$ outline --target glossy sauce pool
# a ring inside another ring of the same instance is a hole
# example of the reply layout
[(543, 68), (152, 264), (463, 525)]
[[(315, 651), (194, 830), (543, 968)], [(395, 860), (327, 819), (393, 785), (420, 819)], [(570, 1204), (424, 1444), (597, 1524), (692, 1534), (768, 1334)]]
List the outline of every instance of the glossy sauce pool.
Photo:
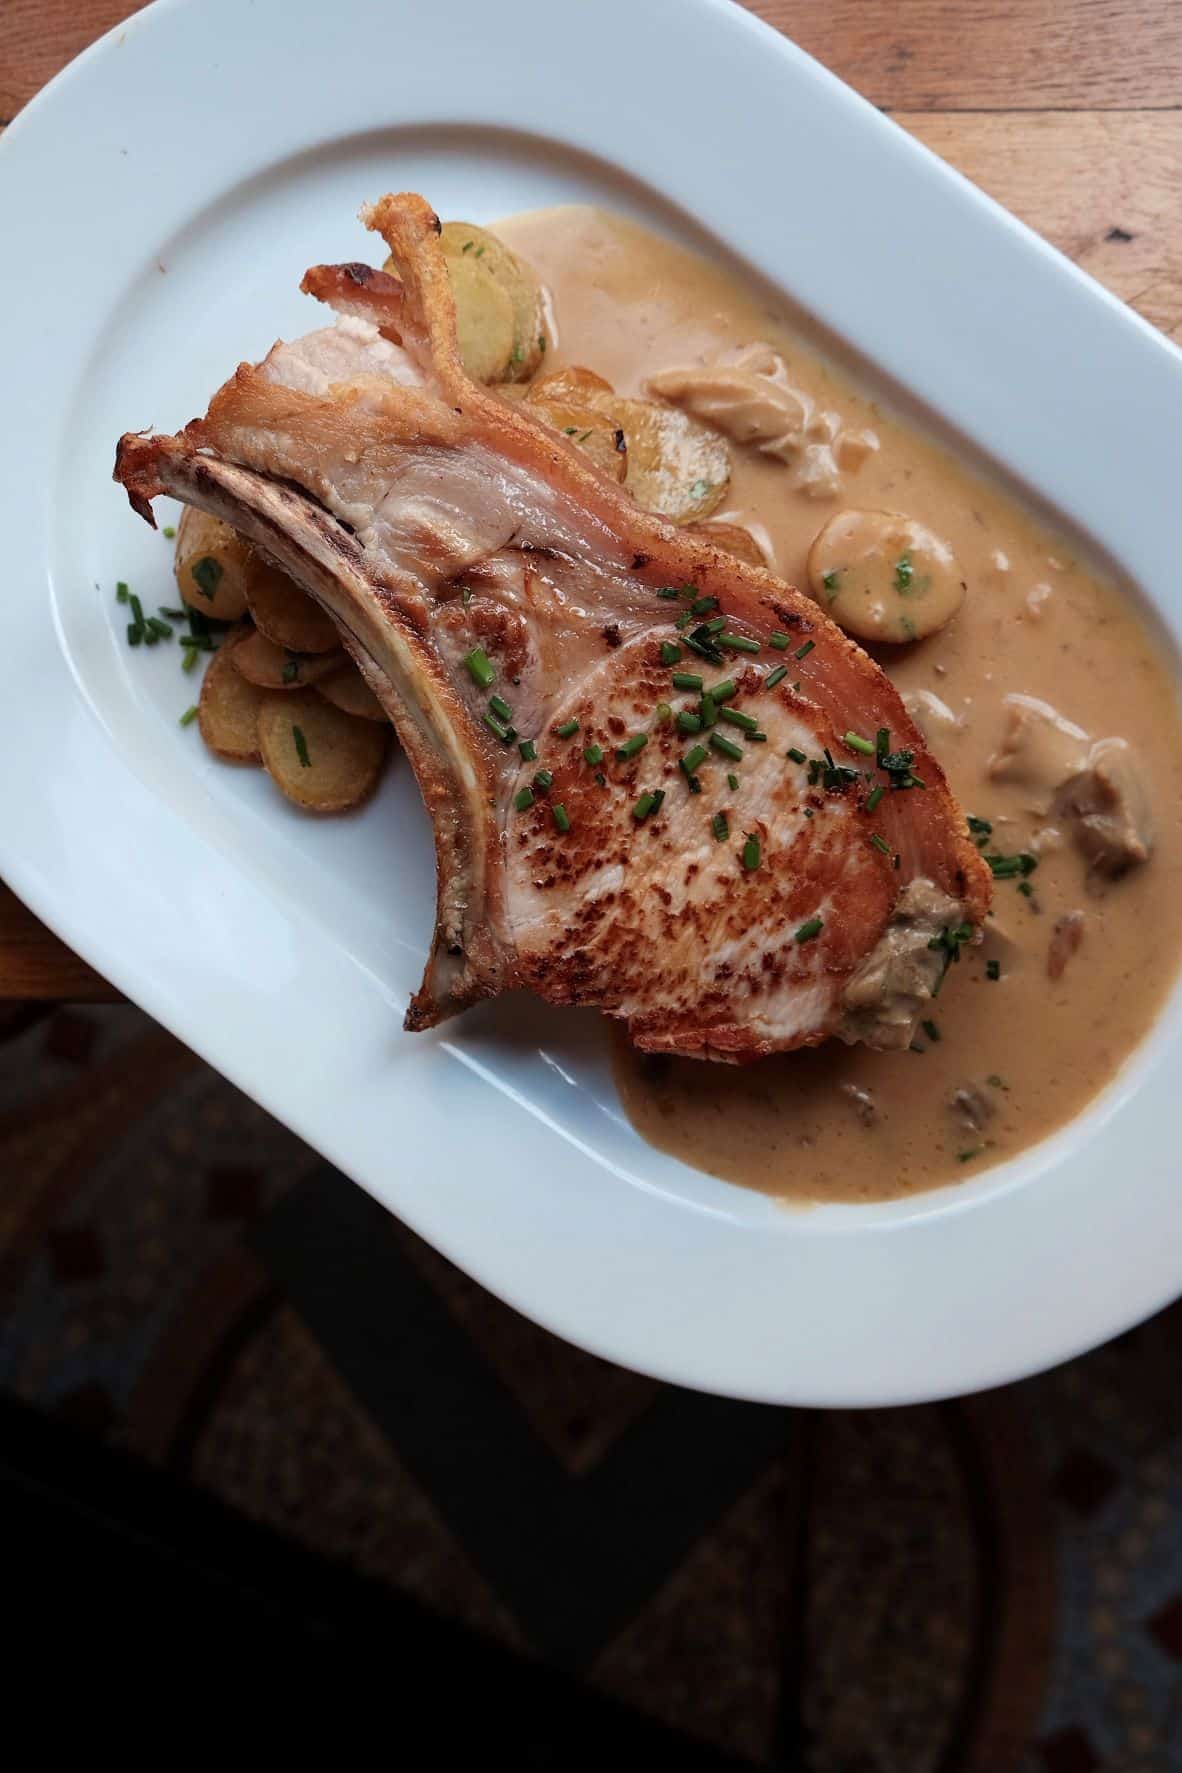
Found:
[[(792, 384), (849, 428), (873, 430), (881, 448), (844, 476), (839, 496), (817, 499), (798, 487), (784, 465), (732, 444), (733, 479), (717, 518), (748, 524), (772, 549), (774, 571), (804, 589), (808, 548), (827, 518), (845, 506), (883, 507), (915, 517), (951, 543), (964, 571), (968, 595), (950, 625), (923, 643), (876, 653), (901, 691), (932, 691), (956, 718), (956, 725), (928, 725), (929, 738), (965, 811), (993, 822), (995, 848), (1009, 853), (1041, 846), (1028, 898), (1014, 881), (999, 881), (985, 939), (951, 970), (913, 1051), (882, 1053), (833, 1043), (740, 1068), (643, 1056), (618, 1039), (615, 1074), (626, 1111), (644, 1138), (707, 1172), (767, 1192), (804, 1199), (859, 1201), (902, 1195), (966, 1177), (1019, 1151), (1080, 1112), (1147, 1033), (1175, 976), (1182, 953), (1182, 902), (1177, 890), (1182, 852), (1182, 726), (1166, 649), (1128, 590), (1111, 583), (1071, 542), (942, 443), (853, 381), (756, 289), (633, 225), (592, 209), (572, 208), (513, 218), (497, 230), (535, 269), (549, 290), (558, 341), (546, 368), (572, 362), (592, 367), (624, 394), (643, 394), (646, 376), (764, 340), (784, 357)], [(1039, 697), (1095, 739), (1118, 735), (1134, 747), (1153, 814), (1155, 850), (1151, 862), (1098, 891), (1070, 838), (1044, 848), (1045, 802), (1029, 789), (987, 775), (1005, 725), (1005, 694)], [(1082, 940), (1057, 980), (1047, 970), (1056, 920), (1082, 911)]]

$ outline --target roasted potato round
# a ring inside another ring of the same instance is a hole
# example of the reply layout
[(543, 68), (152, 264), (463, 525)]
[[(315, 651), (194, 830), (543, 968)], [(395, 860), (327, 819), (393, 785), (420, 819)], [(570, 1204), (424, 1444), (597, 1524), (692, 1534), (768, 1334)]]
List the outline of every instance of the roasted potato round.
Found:
[(356, 718), (339, 709), (311, 689), (288, 694), (262, 693), (257, 722), (258, 743), (264, 766), (287, 798), (309, 812), (340, 813), (363, 805), (377, 784), (388, 743), (386, 730), (372, 721)]
[(528, 381), (539, 365), (546, 347), (544, 319), (539, 285), (532, 271), (493, 234), (472, 224), (459, 221), (444, 224), (440, 238), (455, 288), (455, 267), (460, 264), (473, 264), (489, 274), (508, 299), (512, 315), (512, 336), (507, 363), (503, 372), (494, 377), (480, 376), (480, 380)]
[(327, 653), (311, 654), (290, 652), (278, 646), (259, 631), (251, 629), (234, 648), (232, 656), (234, 665), (241, 675), (259, 688), (277, 690), (293, 690), (312, 684), (341, 669), (345, 657), (339, 648)]
[(198, 726), (203, 741), (211, 752), (226, 761), (257, 764), (262, 762), (257, 730), (258, 713), (265, 694), (234, 668), (233, 655), (245, 637), (245, 631), (228, 635), (210, 662), (202, 683), (198, 706)]
[(220, 621), (238, 621), (246, 614), (246, 584), (254, 558), (248, 544), (227, 524), (193, 507), (186, 507), (181, 516), (176, 534), (174, 572), (182, 600), (209, 618)]
[(712, 520), (687, 524), (686, 533), (697, 536), (752, 566), (764, 568), (769, 564), (754, 535), (741, 525)]
[(948, 623), (960, 607), (966, 588), (959, 563), (949, 544), (924, 525), (903, 513), (870, 509), (849, 509), (836, 513), (818, 533), (809, 551), (807, 565), (810, 593), (843, 629), (864, 641), (902, 644), (924, 638)]
[(730, 481), (731, 466), (728, 446), (722, 436), (678, 409), (653, 402), (610, 395), (587, 403), (599, 410), (610, 410), (625, 432), (628, 456), (625, 488), (642, 508), (661, 515), (678, 525), (703, 519), (723, 501)]
[(613, 424), (610, 418), (585, 407), (556, 401), (531, 399), (527, 404), (532, 412), (563, 435), (599, 468), (618, 482), (624, 482), (627, 471), (627, 447), (623, 428)]
[(246, 580), (246, 601), (257, 629), (278, 647), (291, 653), (323, 653), (339, 649), (339, 639), (334, 624), (318, 605), (287, 576), (255, 556)]
[(512, 303), (508, 294), (484, 265), (471, 259), (451, 259), (447, 263), (455, 305), (458, 348), (464, 368), (474, 380), (487, 384), (509, 380), (514, 346), (514, 323)]
[(531, 384), (526, 397), (531, 402), (554, 401), (584, 406), (591, 404), (587, 396), (613, 395), (612, 385), (597, 373), (583, 366), (568, 366), (538, 378)]
[(388, 722), (388, 715), (354, 663), (348, 662), (316, 683), (318, 693), (340, 710), (356, 717), (384, 724)]

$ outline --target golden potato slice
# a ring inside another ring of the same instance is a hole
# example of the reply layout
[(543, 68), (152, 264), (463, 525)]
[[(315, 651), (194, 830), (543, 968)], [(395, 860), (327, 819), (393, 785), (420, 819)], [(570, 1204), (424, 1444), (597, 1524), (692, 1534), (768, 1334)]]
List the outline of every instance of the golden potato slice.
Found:
[(234, 668), (233, 655), (245, 636), (245, 631), (228, 636), (210, 662), (202, 682), (198, 707), (198, 725), (201, 736), (208, 749), (223, 760), (257, 765), (262, 762), (257, 731), (258, 714), (265, 694)]
[(246, 582), (246, 601), (257, 629), (279, 648), (292, 653), (325, 653), (339, 648), (339, 639), (333, 623), (317, 604), (288, 577), (255, 555)]
[(596, 373), (582, 366), (568, 366), (536, 379), (530, 387), (526, 397), (529, 401), (557, 401), (586, 406), (590, 404), (587, 396), (611, 395), (613, 391), (611, 384)]
[(809, 551), (807, 565), (810, 593), (842, 628), (862, 640), (903, 644), (926, 637), (945, 625), (960, 608), (966, 588), (959, 562), (948, 543), (924, 525), (903, 513), (869, 509), (846, 509), (835, 514), (818, 533)]
[(483, 264), (470, 258), (450, 258), (447, 264), (455, 304), (458, 348), (464, 368), (475, 381), (488, 384), (511, 379), (511, 360), (514, 347), (514, 323), (512, 302), (507, 292)]
[(528, 381), (541, 361), (546, 347), (545, 325), (539, 284), (532, 270), (520, 260), (492, 233), (466, 222), (449, 222), (442, 227), (441, 242), (451, 270), (457, 262), (473, 263), (489, 273), (508, 298), (512, 312), (513, 335), (506, 371), (494, 379), (512, 382)]
[(685, 532), (699, 537), (750, 565), (765, 568), (768, 563), (757, 541), (750, 531), (739, 525), (712, 520), (687, 524)]
[(185, 507), (179, 522), (175, 545), (174, 573), (182, 600), (206, 616), (219, 621), (238, 621), (247, 613), (246, 584), (253, 558), (247, 543), (228, 524), (192, 507)]
[(556, 401), (531, 399), (528, 403), (531, 412), (565, 436), (599, 468), (618, 482), (624, 482), (627, 470), (627, 447), (623, 428), (613, 425), (610, 418), (584, 407)]
[(353, 716), (379, 723), (388, 723), (388, 717), (381, 704), (355, 665), (350, 662), (316, 683), (318, 692), (336, 707)]
[(305, 810), (322, 813), (344, 812), (362, 805), (376, 785), (388, 744), (386, 728), (343, 712), (310, 689), (287, 694), (263, 693), (258, 713), (258, 741), (264, 766), (286, 797)]
[(278, 646), (259, 631), (251, 630), (233, 649), (233, 663), (242, 676), (259, 688), (278, 690), (293, 690), (315, 683), (340, 669), (345, 656), (339, 648), (327, 653), (311, 654), (290, 652)]
[(585, 402), (595, 410), (608, 412), (624, 429), (628, 455), (625, 487), (643, 509), (662, 515), (677, 525), (703, 519), (718, 506), (726, 495), (731, 473), (730, 454), (725, 440), (716, 432), (676, 408), (642, 400), (600, 395)]

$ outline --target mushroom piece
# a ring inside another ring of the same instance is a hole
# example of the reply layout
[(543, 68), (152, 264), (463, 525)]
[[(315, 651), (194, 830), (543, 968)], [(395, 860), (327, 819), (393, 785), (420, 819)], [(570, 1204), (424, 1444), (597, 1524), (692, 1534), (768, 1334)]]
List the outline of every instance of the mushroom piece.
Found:
[(1151, 857), (1153, 846), (1151, 814), (1133, 749), (1125, 740), (1114, 736), (1093, 744), (1081, 769), (1064, 781), (1054, 800), (1055, 815), (1069, 823), (1075, 842), (1096, 874), (1113, 880)]
[(864, 641), (901, 644), (925, 638), (945, 625), (959, 610), (966, 588), (960, 565), (948, 542), (916, 520), (899, 512), (849, 508), (838, 513), (821, 528), (810, 549), (807, 564), (810, 593), (842, 628)]
[(1016, 692), (1004, 697), (1005, 723), (999, 748), (987, 759), (987, 773), (992, 780), (1011, 783), (1030, 791), (1030, 809), (1042, 813), (1047, 811), (1058, 788), (1083, 767), (1088, 755), (1089, 735), (1043, 700)]
[(1053, 927), (1047, 955), (1047, 975), (1053, 981), (1058, 981), (1062, 976), (1071, 957), (1078, 951), (1084, 936), (1085, 916), (1082, 911), (1074, 910), (1057, 918)]

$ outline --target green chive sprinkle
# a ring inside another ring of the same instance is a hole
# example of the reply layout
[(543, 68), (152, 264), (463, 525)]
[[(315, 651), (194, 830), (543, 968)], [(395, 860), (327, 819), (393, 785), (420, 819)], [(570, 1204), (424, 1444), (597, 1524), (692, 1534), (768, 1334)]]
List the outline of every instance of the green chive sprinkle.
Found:
[(288, 658), (282, 668), (281, 677), (284, 684), (295, 683), (299, 678), (300, 664), (297, 658)]
[(204, 556), (191, 567), (191, 576), (203, 596), (209, 601), (213, 601), (218, 584), (223, 574), (222, 565), (210, 556)]
[(490, 712), (482, 716), (483, 722), (486, 726), (502, 744), (509, 744), (516, 738), (515, 730), (511, 725), (507, 725)]
[(797, 660), (803, 660), (815, 647), (815, 642), (811, 640), (807, 640), (800, 648), (796, 649), (794, 656)]
[(169, 525), (164, 525), (162, 532), (164, 538), (170, 540), (174, 539), (176, 535), (176, 530), (175, 526)]
[(762, 686), (766, 689), (772, 689), (787, 676), (787, 666), (781, 665), (772, 670), (766, 677)]
[(890, 855), (890, 848), (889, 844), (881, 834), (876, 832), (870, 837), (870, 844), (882, 853), (886, 855)]
[(536, 772), (532, 780), (535, 787), (542, 793), (548, 792), (552, 784), (553, 778), (552, 772), (547, 769), (543, 769)]
[(890, 734), (888, 728), (878, 728), (876, 736), (876, 754), (880, 761), (888, 755), (890, 750)]
[(743, 848), (741, 853), (743, 866), (747, 871), (753, 871), (760, 866), (761, 850), (759, 838), (756, 834), (750, 833), (746, 835)]
[(797, 747), (792, 747), (787, 750), (786, 755), (789, 759), (798, 764), (803, 765), (806, 761), (806, 754)]
[(535, 797), (531, 789), (527, 786), (522, 788), (516, 795), (514, 799), (515, 809), (519, 812), (524, 812), (535, 803)]
[(558, 803), (552, 806), (552, 815), (555, 826), (560, 832), (565, 833), (571, 829), (571, 822), (564, 805)]
[(573, 736), (579, 731), (580, 725), (578, 719), (572, 718), (555, 728), (555, 735), (562, 740)]
[(1000, 961), (996, 959), (991, 959), (986, 961), (986, 975), (989, 980), (996, 981), (1000, 979), (1001, 975), (1001, 968)]
[[(681, 647), (673, 642), (666, 641), (661, 643), (660, 654), (662, 664), (668, 666), (676, 663), (683, 657)], [(676, 683), (676, 674), (674, 679)]]
[(676, 619), (675, 626), (678, 631), (683, 631), (693, 623), (695, 619), (689, 612)]
[(666, 724), (672, 719), (673, 711), (671, 705), (665, 702), (659, 702), (654, 711), (654, 725), (660, 726)]
[(653, 807), (655, 796), (651, 791), (647, 791), (640, 796), (632, 809), (632, 815), (634, 820), (639, 823), (644, 821), (649, 815)]
[(769, 644), (773, 649), (781, 651), (787, 650), (790, 645), (790, 636), (781, 632), (775, 632), (769, 638)]
[(707, 595), (695, 598), (690, 606), (691, 612), (696, 615), (705, 614), (718, 607), (718, 597)]
[(965, 1163), (981, 1155), (986, 1149), (985, 1145), (980, 1145), (973, 1148), (965, 1149), (957, 1153), (958, 1162)]
[(767, 734), (762, 731), (754, 731), (747, 734), (747, 743), (767, 743)]
[(760, 643), (747, 637), (736, 634), (720, 633), (717, 637), (717, 644), (730, 650), (751, 654), (758, 654), (761, 650)]
[(814, 917), (803, 924), (796, 930), (794, 938), (796, 943), (803, 944), (814, 939), (823, 930), (823, 920), (819, 917)]
[(735, 761), (741, 761), (743, 756), (741, 747), (717, 732), (712, 732), (710, 738), (710, 745), (722, 754)]
[(593, 743), (584, 748), (583, 755), (585, 762), (590, 766), (595, 766), (602, 762), (604, 755), (603, 749), (598, 743)]
[(1032, 897), (1033, 893), (1033, 889), (1029, 881), (1023, 880), (1018, 883), (1018, 891), (1024, 896), (1028, 898)]
[(179, 725), (183, 727), (187, 727), (197, 718), (198, 712), (198, 707), (192, 704), (179, 718)]
[(143, 640), (145, 631), (140, 624), (131, 623), (127, 624), (127, 640), (129, 645), (133, 647), (139, 646)]
[(740, 785), (740, 780), (737, 774), (728, 771), (727, 780), (729, 789), (733, 792), (738, 790)]
[(681, 596), (678, 587), (667, 586), (658, 588), (657, 597), (668, 600), (677, 600)]
[(680, 761), (680, 767), (687, 776), (692, 776), (709, 755), (706, 747), (702, 745), (695, 745)]
[(495, 679), (495, 670), (483, 649), (478, 646), (468, 653), (463, 661), (475, 683), (481, 688), (488, 688)]
[(701, 697), (699, 714), (700, 724), (703, 728), (711, 728), (717, 723), (718, 712), (714, 697), (710, 692), (705, 692)]
[(301, 728), (297, 725), (293, 724), (291, 729), (294, 746), (302, 769), (310, 767), (310, 758), (305, 736)]
[(156, 616), (147, 618), (147, 626), (162, 639), (167, 639), (173, 637), (174, 629), (170, 624)]
[(725, 616), (720, 616), (703, 625), (708, 635), (713, 636), (719, 635), (725, 628), (726, 624), (726, 620)]
[(199, 655), (199, 649), (195, 647), (186, 647), (182, 657), (182, 670), (186, 673), (190, 673), (195, 668)]
[(737, 691), (737, 687), (734, 680), (728, 678), (710, 687), (708, 693), (714, 702), (719, 705), (733, 698)]
[(713, 816), (711, 826), (715, 841), (724, 842), (729, 838), (729, 826), (727, 816), (725, 812), (720, 811)]
[(520, 757), (525, 761), (534, 761), (537, 757), (537, 750), (535, 742), (527, 739), (519, 742), (519, 748)]
[(925, 1019), (921, 1025), (930, 1042), (936, 1043), (941, 1040), (941, 1035), (937, 1024), (932, 1019)]
[(158, 644), (160, 639), (159, 634), (152, 628), (145, 623), (140, 630), (144, 644), (150, 647)]
[(696, 733), (702, 730), (702, 721), (698, 715), (688, 710), (681, 710), (676, 717), (676, 725), (679, 730), (686, 733)]
[(700, 692), (703, 687), (703, 678), (697, 674), (682, 672), (674, 672), (671, 677), (674, 687), (686, 691)]
[(160, 616), (173, 621), (184, 621), (187, 617), (187, 611), (182, 608), (174, 608), (163, 606), (158, 606), (158, 612)]
[(749, 733), (754, 733), (758, 731), (758, 720), (740, 710), (725, 705), (718, 711), (721, 719), (734, 725)]
[(502, 722), (509, 723), (512, 719), (512, 710), (500, 695), (494, 695), (490, 698), (489, 705), (490, 709)]
[(848, 749), (862, 755), (875, 756), (875, 744), (850, 730), (843, 735), (843, 742)]
[(867, 812), (871, 813), (875, 810), (882, 799), (884, 791), (881, 785), (876, 785), (868, 796), (865, 804)]
[(127, 604), (129, 600), (129, 588), (126, 582), (118, 581), (116, 587), (116, 601), (122, 604)]
[(616, 758), (621, 761), (626, 761), (635, 756), (648, 745), (648, 734), (640, 733), (631, 736), (621, 745), (616, 748)]

